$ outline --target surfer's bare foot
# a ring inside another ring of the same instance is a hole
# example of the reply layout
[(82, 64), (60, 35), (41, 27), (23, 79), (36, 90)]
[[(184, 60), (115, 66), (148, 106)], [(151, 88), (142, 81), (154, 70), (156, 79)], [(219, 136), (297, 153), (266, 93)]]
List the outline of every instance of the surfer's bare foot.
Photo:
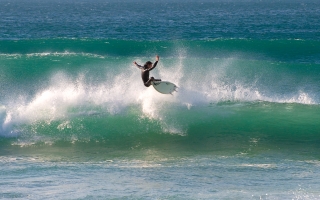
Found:
[(156, 59), (156, 61), (159, 61), (159, 56), (157, 54)]

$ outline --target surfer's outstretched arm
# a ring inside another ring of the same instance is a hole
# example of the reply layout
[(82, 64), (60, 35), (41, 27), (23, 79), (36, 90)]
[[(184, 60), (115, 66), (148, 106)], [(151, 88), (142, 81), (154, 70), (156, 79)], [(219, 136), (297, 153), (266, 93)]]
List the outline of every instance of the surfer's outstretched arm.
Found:
[(139, 69), (143, 69), (143, 66), (139, 65), (137, 62), (133, 62), (135, 66), (139, 68)]
[(148, 71), (150, 71), (154, 69), (156, 67), (159, 60), (159, 56), (157, 54), (156, 59), (156, 61), (151, 68), (148, 69)]

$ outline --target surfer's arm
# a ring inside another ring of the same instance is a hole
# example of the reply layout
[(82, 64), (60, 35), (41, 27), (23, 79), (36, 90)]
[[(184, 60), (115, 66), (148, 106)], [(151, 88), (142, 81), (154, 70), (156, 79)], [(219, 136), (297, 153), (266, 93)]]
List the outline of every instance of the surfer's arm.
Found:
[(154, 69), (156, 67), (159, 60), (159, 56), (157, 54), (156, 59), (156, 61), (150, 69), (147, 69), (150, 71)]
[(158, 61), (156, 61), (151, 68), (148, 69), (148, 71), (150, 71), (154, 69), (157, 65)]
[(136, 63), (138, 62), (134, 62), (134, 65), (140, 69), (144, 69), (142, 68), (144, 67), (138, 64)]

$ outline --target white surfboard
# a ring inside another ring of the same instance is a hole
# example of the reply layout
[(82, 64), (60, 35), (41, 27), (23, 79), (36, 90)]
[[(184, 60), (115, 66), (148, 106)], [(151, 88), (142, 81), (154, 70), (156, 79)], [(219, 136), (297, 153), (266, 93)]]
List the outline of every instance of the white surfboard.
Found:
[(176, 85), (170, 82), (166, 81), (153, 81), (152, 84), (155, 89), (156, 90), (160, 93), (165, 94), (172, 94), (175, 90), (176, 92), (176, 88), (179, 88)]

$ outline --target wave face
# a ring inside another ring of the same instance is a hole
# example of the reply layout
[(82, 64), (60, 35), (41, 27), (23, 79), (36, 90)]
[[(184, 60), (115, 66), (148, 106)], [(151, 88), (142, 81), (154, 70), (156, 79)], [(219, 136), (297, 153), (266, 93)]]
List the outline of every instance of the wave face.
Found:
[[(319, 53), (316, 49), (319, 41), (287, 40), (267, 40), (223, 39), (207, 41), (157, 41), (151, 42), (116, 40), (84, 39), (80, 40), (70, 39), (41, 39), (35, 40), (0, 41), (1, 51), (0, 57), (1, 73), (1, 119), (0, 142), (4, 145), (54, 144), (63, 141), (67, 143), (82, 142), (95, 145), (99, 142), (115, 148), (128, 148), (132, 146), (162, 148), (161, 140), (174, 149), (197, 145), (197, 149), (228, 148), (242, 148), (244, 144), (249, 145), (259, 142), (269, 148), (275, 145), (292, 145), (292, 141), (308, 141), (308, 144), (319, 141), (320, 82)], [(151, 74), (156, 77), (176, 83), (180, 90), (172, 96), (159, 94), (151, 87), (146, 89), (142, 83), (139, 70), (132, 65), (132, 60), (142, 63), (153, 58), (156, 53), (162, 56), (158, 66)], [(286, 54), (279, 54), (287, 48)]]

